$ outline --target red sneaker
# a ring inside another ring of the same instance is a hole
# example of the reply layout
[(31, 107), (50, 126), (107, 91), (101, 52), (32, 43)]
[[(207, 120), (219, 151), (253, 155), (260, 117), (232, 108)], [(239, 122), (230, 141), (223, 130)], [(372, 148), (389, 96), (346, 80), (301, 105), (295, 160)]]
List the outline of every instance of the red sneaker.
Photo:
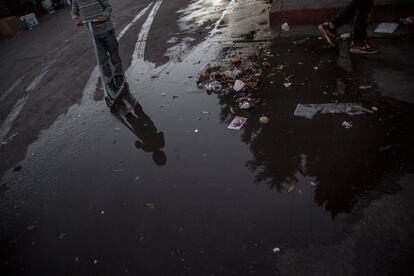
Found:
[(362, 44), (354, 42), (351, 45), (350, 52), (354, 54), (358, 54), (369, 55), (377, 53), (381, 51), (368, 42), (366, 41)]

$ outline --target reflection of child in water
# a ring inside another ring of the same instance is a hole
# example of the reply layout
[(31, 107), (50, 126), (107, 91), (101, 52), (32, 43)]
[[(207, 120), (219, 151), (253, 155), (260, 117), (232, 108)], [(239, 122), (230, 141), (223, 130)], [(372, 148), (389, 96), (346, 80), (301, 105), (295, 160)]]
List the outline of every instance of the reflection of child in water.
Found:
[(152, 158), (156, 165), (161, 166), (165, 165), (167, 161), (166, 154), (161, 150), (165, 145), (164, 133), (158, 131), (150, 117), (145, 113), (139, 103), (135, 103), (134, 108), (134, 112), (128, 112), (125, 116), (127, 122), (123, 119), (120, 120), (136, 135), (138, 139), (135, 143), (135, 146), (139, 149), (141, 149), (145, 152), (152, 152)]

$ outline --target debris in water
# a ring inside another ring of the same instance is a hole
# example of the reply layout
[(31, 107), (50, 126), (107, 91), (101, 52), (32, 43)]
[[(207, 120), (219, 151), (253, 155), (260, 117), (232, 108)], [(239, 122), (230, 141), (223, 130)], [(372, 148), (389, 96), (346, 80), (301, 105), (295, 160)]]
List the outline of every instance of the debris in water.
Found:
[(313, 186), (317, 186), (317, 183), (313, 181), (310, 181), (310, 185)]
[(318, 66), (314, 66), (313, 68), (315, 71), (319, 70), (319, 67)]
[(353, 126), (352, 122), (345, 121), (342, 123), (343, 124), (341, 125), (347, 129), (349, 129), (353, 127)]
[(67, 234), (65, 233), (61, 233), (59, 237), (59, 239), (62, 239), (60, 240), (64, 239)]
[(200, 131), (197, 129), (195, 129), (194, 132), (197, 133)]
[(36, 226), (34, 225), (30, 225), (26, 228), (29, 232), (30, 231), (36, 228)]
[(93, 263), (95, 266), (98, 262), (99, 261), (95, 259), (93, 262)]
[(233, 64), (239, 64), (241, 61), (241, 57), (238, 55), (236, 55), (234, 56), (230, 59), (230, 62)]
[(164, 97), (166, 96), (166, 93), (162, 93), (161, 96)]
[(281, 25), (281, 29), (286, 32), (290, 31), (290, 27), (288, 23), (286, 23), (288, 22), (284, 23)]
[(289, 82), (285, 83), (284, 82), (284, 86), (287, 88), (291, 86), (293, 84)]
[(210, 112), (206, 111), (201, 111), (202, 114), (210, 114)]
[(408, 26), (414, 26), (414, 16), (409, 16), (405, 18), (401, 18), (400, 21), (404, 24)]
[(102, 210), (100, 213), (102, 215), (106, 214), (104, 213), (106, 212)]
[(248, 118), (236, 116), (232, 121), (228, 127), (228, 129), (236, 130), (240, 130), (246, 122)]
[(234, 85), (233, 88), (236, 92), (239, 92), (240, 91), (245, 87), (245, 83), (243, 81), (237, 80), (236, 80)]
[(146, 203), (146, 206), (150, 209), (155, 209), (156, 207), (157, 206), (153, 203), (151, 202), (147, 202), (149, 203)]
[(359, 89), (364, 90), (369, 89), (373, 87), (372, 85), (363, 85), (359, 87)]
[(373, 109), (371, 110), (378, 111), (378, 108), (374, 106), (370, 108)]
[(267, 124), (271, 121), (270, 120), (269, 118), (265, 116), (261, 116), (259, 120), (260, 123), (263, 124)]
[(294, 116), (306, 118), (311, 120), (317, 113), (324, 114), (338, 114), (343, 113), (352, 116), (357, 115), (361, 115), (369, 113), (373, 113), (373, 111), (365, 108), (360, 105), (362, 104), (354, 103), (329, 103), (327, 104), (308, 104), (304, 105), (302, 104), (298, 104), (294, 113)]
[(140, 180), (140, 176), (136, 176), (135, 181), (136, 182), (138, 182)]
[(263, 67), (270, 67), (271, 65), (269, 62), (265, 61), (262, 63)]
[(374, 32), (377, 33), (391, 34), (395, 32), (399, 25), (400, 24), (394, 23), (380, 23), (377, 27)]
[(274, 253), (280, 252), (280, 248), (279, 247), (275, 247), (273, 250)]

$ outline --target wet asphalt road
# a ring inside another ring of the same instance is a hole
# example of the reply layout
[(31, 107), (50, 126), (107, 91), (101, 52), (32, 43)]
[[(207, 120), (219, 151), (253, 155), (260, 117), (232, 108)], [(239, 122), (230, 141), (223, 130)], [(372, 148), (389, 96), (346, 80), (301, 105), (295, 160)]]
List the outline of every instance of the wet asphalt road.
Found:
[[(372, 58), (349, 57), (344, 41), (338, 49), (325, 49), (316, 36), (306, 40), (286, 37), (262, 43), (250, 42), (259, 31), (265, 29), (267, 2), (258, 0), (241, 2), (219, 1), (124, 1), (115, 3), (114, 16), (129, 85), (128, 109), (110, 112), (104, 103), (87, 34), (73, 28), (66, 18), (68, 10), (61, 11), (37, 30), (38, 37), (55, 34), (45, 46), (32, 33), (24, 34), (13, 40), (1, 41), (2, 64), (1, 91), (6, 91), (21, 78), (12, 93), (2, 99), (0, 108), (2, 139), (14, 138), (1, 147), (0, 267), (3, 275), (410, 275), (413, 246), (413, 117), (413, 70), (412, 37), (380, 41), (384, 53)], [(223, 62), (229, 52), (239, 51), (247, 58), (264, 46), (275, 56), (268, 61), (273, 65), (264, 71), (265, 78), (254, 93), (260, 93), (261, 103), (251, 111), (239, 110), (230, 96), (207, 93), (196, 86), (195, 79), (201, 65), (213, 62)], [(328, 102), (357, 102), (375, 110), (374, 114), (352, 117), (342, 114), (317, 115), (313, 120), (293, 117), (297, 103), (324, 103)], [(229, 131), (227, 125), (235, 115), (249, 117), (242, 131)], [(31, 53), (8, 49), (25, 40), (38, 42)], [(260, 115), (267, 115), (272, 121), (264, 126), (258, 123)], [(292, 76), (292, 87), (284, 87), (285, 78)], [(341, 126), (343, 121), (351, 121), (354, 127), (347, 129)], [(40, 66), (27, 67), (35, 56)], [(14, 59), (20, 54), (21, 65)]]

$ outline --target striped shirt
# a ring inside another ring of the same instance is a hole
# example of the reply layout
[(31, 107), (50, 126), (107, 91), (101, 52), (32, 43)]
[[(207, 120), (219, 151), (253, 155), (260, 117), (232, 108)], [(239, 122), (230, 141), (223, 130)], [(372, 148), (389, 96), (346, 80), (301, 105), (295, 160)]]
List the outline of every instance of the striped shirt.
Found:
[(95, 19), (99, 16), (104, 16), (108, 19), (105, 22), (93, 23), (94, 34), (97, 35), (105, 33), (113, 29), (113, 25), (110, 18), (112, 11), (112, 6), (109, 0), (72, 0), (72, 18), (74, 19), (79, 17), (86, 21)]

